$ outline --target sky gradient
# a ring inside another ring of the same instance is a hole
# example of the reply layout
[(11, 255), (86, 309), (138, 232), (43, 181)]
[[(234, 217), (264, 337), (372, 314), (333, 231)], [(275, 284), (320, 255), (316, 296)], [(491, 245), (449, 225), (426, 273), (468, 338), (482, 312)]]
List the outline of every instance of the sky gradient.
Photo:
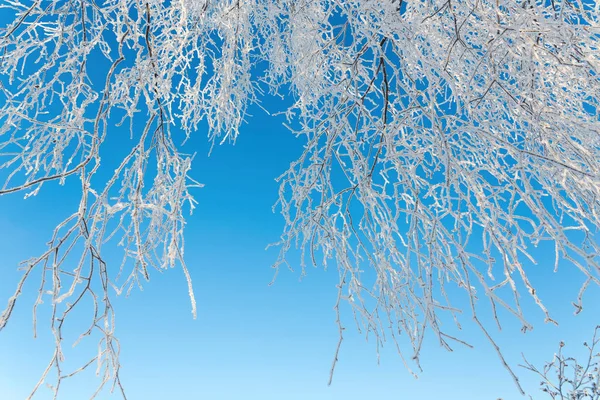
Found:
[[(206, 186), (193, 192), (199, 204), (186, 227), (186, 258), (193, 281), (198, 304), (198, 320), (192, 319), (185, 280), (180, 267), (161, 274), (153, 272), (143, 291), (134, 290), (129, 298), (122, 296), (115, 300), (117, 336), (121, 344), (121, 378), (129, 399), (263, 399), (444, 399), (448, 400), (521, 399), (519, 393), (490, 345), (465, 312), (461, 319), (463, 329), (459, 336), (475, 346), (474, 350), (458, 346), (449, 354), (428, 335), (420, 360), (424, 370), (416, 380), (407, 372), (391, 343), (382, 349), (378, 366), (374, 342), (366, 342), (347, 318), (345, 336), (332, 385), (326, 386), (338, 337), (334, 309), (338, 276), (334, 267), (327, 270), (309, 268), (307, 276), (300, 281), (300, 273), (282, 269), (274, 285), (269, 286), (278, 249), (265, 250), (266, 245), (278, 239), (284, 220), (270, 209), (277, 197), (278, 184), (274, 180), (300, 152), (303, 144), (283, 127), (281, 118), (269, 117), (256, 106), (235, 145), (216, 146), (208, 158), (208, 145), (201, 131), (185, 145), (185, 150), (198, 152), (191, 175)], [(545, 398), (537, 389), (539, 379), (517, 366), (523, 352), (536, 366), (551, 360), (560, 340), (567, 342), (566, 354), (583, 355), (582, 341), (589, 340), (598, 321), (596, 305), (600, 297), (598, 287), (590, 287), (584, 298), (584, 311), (575, 318), (570, 303), (575, 300), (584, 277), (564, 261), (554, 275), (552, 245), (533, 250), (540, 263), (526, 266), (533, 284), (560, 326), (544, 324), (543, 315), (526, 295), (521, 303), (535, 329), (523, 335), (515, 318), (501, 312), (502, 332), (492, 323), (486, 298), (481, 300), (482, 318), (533, 399)], [(0, 297), (3, 309), (21, 274), (16, 269), (19, 262), (42, 252), (54, 226), (73, 211), (78, 201), (76, 178), (63, 187), (54, 184), (46, 185), (38, 196), (23, 201), (23, 192), (0, 197)], [(5, 330), (0, 333), (0, 400), (25, 399), (39, 378), (51, 356), (54, 347), (42, 305), (38, 339), (32, 339), (31, 305), (35, 299), (37, 280), (28, 284)], [(91, 370), (64, 384), (59, 399), (74, 400), (89, 398), (98, 382)], [(126, 131), (105, 149), (107, 163), (128, 139)], [(65, 343), (67, 359), (75, 365), (92, 346), (72, 349)], [(119, 264), (121, 253), (113, 250), (105, 255), (113, 269)], [(36, 399), (51, 398), (49, 390), (42, 387)], [(99, 399), (119, 398), (105, 390)], [(88, 315), (82, 311), (75, 317), (84, 322)], [(297, 268), (299, 260), (291, 258), (291, 265)]]

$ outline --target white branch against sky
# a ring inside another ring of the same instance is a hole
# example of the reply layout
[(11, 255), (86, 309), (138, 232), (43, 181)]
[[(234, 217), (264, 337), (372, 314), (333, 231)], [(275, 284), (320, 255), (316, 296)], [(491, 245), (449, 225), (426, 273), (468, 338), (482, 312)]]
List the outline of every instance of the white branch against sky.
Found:
[[(286, 220), (275, 266), (288, 265), (288, 249), (301, 248), (301, 267), (333, 265), (339, 273), (337, 312), (341, 346), (345, 324), (341, 304), (350, 306), (359, 329), (379, 342), (394, 341), (408, 368), (417, 368), (425, 331), (430, 331), (445, 348), (468, 343), (442, 329), (440, 321), (467, 312), (496, 348), (501, 361), (519, 383), (479, 316), (483, 300), (500, 327), (497, 309), (505, 309), (521, 321), (524, 331), (532, 328), (521, 308), (519, 296), (531, 296), (550, 323), (553, 319), (528, 278), (525, 265), (533, 260), (529, 249), (546, 240), (555, 246), (555, 269), (564, 260), (583, 283), (575, 308), (580, 311), (587, 286), (600, 283), (598, 230), (600, 226), (599, 3), (589, 0), (234, 0), (68, 0), (2, 1), (0, 45), (0, 195), (20, 192), (27, 198), (51, 182), (80, 181), (80, 205), (53, 232), (46, 252), (23, 263), (23, 277), (0, 319), (0, 330), (7, 324), (26, 281), (38, 281), (39, 293), (33, 311), (50, 295), (56, 349), (38, 386), (56, 369), (55, 392), (73, 371), (62, 371), (62, 324), (83, 299), (92, 299), (95, 309), (83, 337), (99, 333), (99, 351), (83, 368), (96, 365), (104, 383), (121, 388), (111, 297), (148, 281), (153, 270), (181, 266), (187, 279), (194, 316), (196, 308), (190, 277), (184, 261), (184, 216), (195, 207), (190, 189), (203, 186), (190, 175), (193, 156), (180, 150), (186, 136), (208, 133), (212, 143), (234, 142), (249, 106), (260, 102), (265, 92), (290, 101), (285, 113), (290, 131), (299, 136), (305, 152), (279, 176), (280, 192), (275, 208)], [(123, 143), (131, 148), (115, 171), (104, 171), (101, 161), (107, 136), (125, 135)], [(106, 264), (101, 247), (113, 237), (123, 245), (122, 265)], [(470, 304), (463, 310), (451, 304), (460, 291)]]

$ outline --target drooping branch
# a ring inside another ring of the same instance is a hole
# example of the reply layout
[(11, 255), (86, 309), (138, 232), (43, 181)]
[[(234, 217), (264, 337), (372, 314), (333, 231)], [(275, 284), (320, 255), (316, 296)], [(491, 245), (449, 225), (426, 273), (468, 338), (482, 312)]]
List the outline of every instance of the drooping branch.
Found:
[[(284, 111), (292, 131), (300, 137), (305, 150), (281, 177), (278, 207), (286, 222), (275, 267), (288, 264), (287, 253), (294, 246), (301, 247), (301, 266), (336, 264), (340, 277), (336, 316), (341, 336), (332, 365), (332, 376), (343, 336), (344, 306), (348, 306), (360, 331), (375, 337), (378, 350), (387, 339), (418, 366), (425, 333), (431, 330), (442, 346), (450, 350), (452, 342), (469, 345), (442, 325), (450, 317), (460, 329), (456, 296), (468, 299), (468, 312), (492, 343), (505, 366), (510, 369), (480, 318), (479, 300), (486, 298), (499, 328), (498, 308), (505, 309), (522, 323), (523, 330), (533, 329), (520, 305), (520, 284), (550, 322), (554, 321), (527, 275), (531, 247), (548, 240), (554, 244), (556, 265), (565, 260), (581, 271), (583, 284), (575, 306), (581, 311), (583, 293), (593, 283), (599, 284), (600, 170), (598, 4), (564, 1), (439, 1), (419, 2), (234, 0), (230, 1), (109, 0), (100, 4), (87, 0), (64, 2), (41, 0), (28, 5), (16, 0), (0, 5), (14, 20), (0, 31), (0, 167), (6, 172), (0, 195), (19, 192), (34, 196), (47, 183), (80, 179), (82, 192), (78, 210), (57, 226), (46, 252), (24, 265), (24, 275), (0, 320), (0, 330), (6, 325), (25, 286), (37, 270), (41, 280), (33, 318), (45, 295), (52, 297), (51, 329), (56, 338), (56, 351), (39, 385), (54, 367), (58, 372), (55, 395), (63, 378), (74, 376), (62, 371), (62, 329), (72, 310), (88, 299), (97, 311), (82, 337), (97, 333), (103, 350), (95, 360), (105, 367), (101, 387), (110, 380), (119, 385), (118, 346), (115, 338), (111, 292), (128, 292), (158, 271), (181, 264), (187, 280), (194, 315), (195, 303), (189, 274), (184, 263), (184, 206), (195, 206), (189, 190), (200, 185), (189, 176), (193, 157), (184, 153), (181, 142), (205, 125), (211, 142), (235, 141), (249, 103), (258, 102), (263, 91), (290, 98), (293, 104)], [(107, 139), (122, 134), (129, 124), (129, 138), (123, 136), (123, 159), (106, 168)], [(103, 246), (113, 238), (124, 247), (124, 261), (118, 269), (103, 262)]]

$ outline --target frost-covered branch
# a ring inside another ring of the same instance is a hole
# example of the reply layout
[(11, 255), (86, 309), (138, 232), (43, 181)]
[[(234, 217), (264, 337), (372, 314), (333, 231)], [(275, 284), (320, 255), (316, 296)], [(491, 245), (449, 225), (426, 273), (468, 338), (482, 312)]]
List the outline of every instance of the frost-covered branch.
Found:
[(552, 400), (596, 400), (600, 399), (600, 353), (597, 352), (597, 346), (600, 341), (598, 334), (600, 330), (600, 325), (595, 329), (591, 344), (585, 341), (583, 344), (588, 354), (581, 365), (574, 357), (566, 357), (563, 353), (563, 348), (566, 344), (561, 341), (559, 348), (552, 361), (545, 364), (542, 370), (540, 370), (524, 358), (525, 363), (522, 367), (535, 373), (541, 378), (540, 389), (548, 395)]
[[(284, 111), (291, 129), (304, 144), (304, 153), (280, 177), (278, 209), (286, 220), (276, 267), (287, 264), (287, 252), (294, 247), (302, 249), (301, 267), (334, 264), (340, 277), (336, 314), (342, 343), (344, 307), (349, 307), (361, 332), (375, 337), (378, 348), (388, 339), (418, 367), (425, 331), (431, 331), (445, 348), (466, 343), (441, 324), (447, 317), (459, 327), (460, 300), (510, 369), (479, 315), (484, 297), (499, 328), (498, 308), (515, 315), (525, 331), (532, 328), (521, 308), (520, 295), (530, 296), (550, 323), (552, 318), (527, 275), (526, 263), (534, 260), (530, 248), (549, 241), (555, 248), (555, 270), (563, 260), (580, 271), (583, 284), (575, 305), (581, 311), (585, 289), (599, 283), (600, 160), (598, 2), (515, 0), (405, 1), (345, 0), (341, 1), (203, 0), (11, 1), (0, 6), (14, 18), (0, 33), (0, 167), (7, 173), (0, 194), (18, 192), (33, 195), (52, 181), (81, 180), (80, 208), (57, 228), (46, 253), (26, 264), (24, 276), (0, 321), (0, 328), (7, 323), (24, 284), (37, 272), (41, 277), (39, 303), (47, 291), (56, 312), (51, 318), (58, 345), (53, 364), (60, 371), (60, 315), (87, 295), (107, 311), (98, 313), (110, 326), (100, 329), (96, 315), (91, 328), (100, 330), (104, 346), (114, 342), (109, 288), (128, 291), (150, 277), (150, 271), (180, 264), (186, 273), (195, 312), (190, 279), (183, 260), (183, 204), (195, 205), (188, 189), (199, 185), (189, 177), (192, 157), (182, 153), (181, 142), (206, 124), (210, 142), (234, 141), (249, 105), (258, 102), (264, 92), (289, 98), (293, 104)], [(113, 172), (100, 167), (108, 139), (120, 134), (129, 150)], [(119, 270), (102, 262), (102, 245), (115, 236), (124, 247), (125, 259)], [(117, 379), (118, 362), (112, 361), (109, 379)], [(116, 350), (107, 350), (106, 357), (116, 361)]]

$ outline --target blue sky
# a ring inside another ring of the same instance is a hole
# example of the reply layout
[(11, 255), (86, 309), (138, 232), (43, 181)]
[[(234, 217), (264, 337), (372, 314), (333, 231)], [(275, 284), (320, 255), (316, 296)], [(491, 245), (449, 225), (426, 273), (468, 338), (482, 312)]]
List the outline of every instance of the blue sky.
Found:
[[(374, 343), (357, 334), (349, 320), (333, 383), (331, 387), (326, 386), (337, 339), (334, 308), (338, 275), (335, 270), (310, 269), (301, 282), (298, 274), (282, 269), (274, 286), (270, 286), (277, 249), (264, 250), (266, 245), (277, 240), (284, 224), (279, 215), (270, 212), (279, 188), (274, 180), (301, 151), (301, 141), (286, 131), (278, 118), (270, 118), (257, 108), (248, 125), (244, 126), (236, 145), (216, 146), (210, 158), (205, 157), (208, 146), (201, 131), (185, 147), (198, 151), (192, 174), (207, 186), (194, 192), (200, 205), (188, 219), (186, 234), (186, 257), (194, 283), (199, 307), (197, 320), (192, 319), (183, 272), (178, 267), (163, 274), (154, 273), (142, 292), (134, 290), (129, 298), (121, 297), (115, 301), (117, 316), (116, 333), (122, 345), (121, 374), (129, 399), (401, 399), (522, 399), (483, 334), (471, 324), (469, 314), (463, 316), (461, 337), (476, 346), (473, 350), (457, 347), (452, 354), (442, 349), (434, 340), (426, 340), (421, 363), (424, 369), (417, 381), (406, 371), (391, 344), (383, 348), (378, 366)], [(514, 318), (502, 314), (503, 330), (499, 333), (489, 318), (483, 318), (522, 380), (523, 386), (536, 398), (545, 398), (537, 390), (538, 378), (516, 366), (521, 360), (521, 351), (536, 365), (551, 359), (560, 340), (565, 340), (569, 354), (582, 354), (582, 341), (589, 340), (598, 321), (595, 306), (599, 299), (598, 289), (592, 286), (584, 298), (584, 312), (574, 318), (572, 305), (583, 277), (571, 266), (563, 263), (557, 275), (552, 273), (553, 255), (550, 247), (533, 251), (541, 261), (538, 266), (527, 265), (533, 283), (561, 326), (543, 325), (543, 315), (525, 295), (522, 300), (535, 330), (522, 335)], [(49, 185), (36, 197), (24, 201), (21, 193), (0, 197), (0, 251), (2, 255), (0, 294), (3, 303), (11, 294), (20, 275), (16, 270), (17, 263), (42, 251), (53, 227), (77, 206), (76, 181), (65, 186)], [(38, 339), (32, 339), (30, 308), (35, 298), (36, 283), (28, 285), (10, 323), (0, 334), (0, 399), (24, 399), (41, 375), (53, 350), (45, 319), (41, 319)], [(73, 400), (88, 398), (97, 383), (92, 371), (65, 383), (60, 399)], [(67, 358), (75, 364), (90, 348), (67, 349)], [(38, 398), (48, 398), (51, 391), (42, 387)], [(106, 257), (115, 261), (121, 256), (115, 250)], [(106, 390), (99, 398), (113, 398)], [(85, 312), (77, 315), (84, 322)], [(489, 311), (484, 299), (482, 309)]]
[[(205, 133), (202, 129), (186, 145), (184, 151), (197, 153), (192, 176), (206, 186), (193, 192), (199, 203), (186, 228), (186, 258), (194, 284), (198, 305), (198, 319), (192, 320), (184, 275), (179, 267), (161, 274), (154, 272), (142, 292), (134, 290), (129, 298), (116, 298), (116, 333), (121, 344), (121, 377), (129, 399), (285, 400), (290, 399), (442, 399), (449, 400), (522, 399), (507, 372), (503, 369), (493, 349), (472, 322), (468, 313), (460, 318), (464, 328), (459, 336), (475, 346), (473, 350), (456, 346), (453, 354), (444, 350), (428, 336), (422, 354), (423, 371), (417, 381), (406, 370), (391, 343), (382, 349), (378, 365), (374, 342), (366, 342), (347, 317), (345, 336), (332, 386), (326, 386), (338, 336), (334, 309), (338, 276), (334, 268), (327, 270), (308, 268), (308, 275), (300, 281), (300, 273), (282, 269), (274, 285), (268, 286), (274, 272), (270, 267), (277, 258), (277, 249), (265, 250), (266, 245), (277, 240), (283, 228), (283, 219), (270, 211), (277, 197), (278, 184), (274, 180), (302, 151), (302, 142), (287, 131), (280, 118), (267, 116), (255, 106), (235, 145), (216, 146), (210, 158)], [(552, 245), (548, 244), (533, 251), (540, 265), (525, 265), (533, 284), (560, 326), (545, 325), (540, 311), (526, 295), (521, 303), (536, 329), (523, 335), (515, 318), (501, 312), (503, 330), (499, 332), (490, 318), (482, 318), (533, 399), (544, 398), (538, 390), (538, 378), (518, 367), (522, 352), (537, 366), (552, 358), (560, 340), (566, 341), (568, 354), (583, 355), (581, 343), (590, 339), (598, 320), (596, 306), (600, 298), (598, 287), (590, 287), (584, 298), (584, 311), (574, 318), (572, 305), (584, 277), (564, 261), (555, 275)], [(53, 228), (76, 208), (78, 183), (74, 177), (63, 188), (54, 183), (46, 185), (38, 196), (23, 201), (23, 192), (0, 197), (0, 309), (11, 294), (21, 275), (16, 269), (19, 262), (42, 252)], [(31, 306), (36, 296), (37, 280), (28, 284), (9, 324), (0, 334), (0, 400), (23, 399), (29, 394), (52, 355), (53, 345), (46, 320), (48, 306), (40, 308), (39, 338), (32, 338)], [(74, 400), (89, 398), (98, 382), (92, 371), (64, 383), (59, 399)], [(108, 165), (129, 141), (127, 132), (114, 132), (102, 154)], [(95, 349), (91, 341), (71, 350), (66, 343), (67, 362), (76, 365)], [(120, 253), (114, 249), (105, 254), (111, 268), (118, 268)], [(50, 390), (41, 387), (38, 399), (52, 398)], [(84, 324), (89, 315), (84, 311), (76, 315), (75, 321)], [(271, 110), (281, 104), (271, 99), (264, 105)], [(120, 398), (104, 391), (99, 399)], [(489, 311), (485, 298), (481, 300), (482, 313)], [(297, 258), (290, 261), (299, 270)]]

